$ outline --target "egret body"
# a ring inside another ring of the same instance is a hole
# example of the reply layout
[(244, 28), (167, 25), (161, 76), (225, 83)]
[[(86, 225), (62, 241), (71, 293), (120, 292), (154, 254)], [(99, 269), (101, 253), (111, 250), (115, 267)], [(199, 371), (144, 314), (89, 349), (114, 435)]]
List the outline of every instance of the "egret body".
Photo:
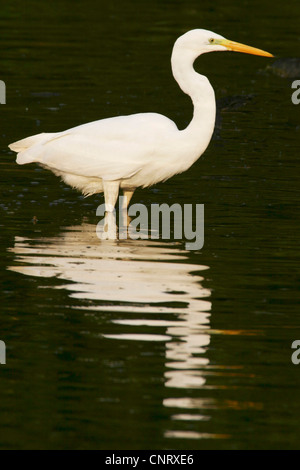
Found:
[(26, 138), (10, 145), (10, 149), (17, 152), (17, 163), (21, 165), (34, 162), (50, 170), (62, 178), (64, 182), (77, 189), (87, 196), (97, 193), (104, 192), (107, 211), (112, 211), (116, 203), (120, 187), (124, 191), (128, 204), (136, 187), (147, 187), (167, 179), (188, 169), (202, 154), (206, 150), (214, 130), (216, 111), (216, 105), (214, 91), (209, 81), (206, 77), (195, 72), (193, 65), (196, 58), (204, 53), (216, 51), (236, 51), (271, 57), (272, 55), (264, 51), (231, 41), (213, 32), (201, 29), (197, 29), (188, 32), (177, 39), (174, 45), (171, 60), (173, 75), (183, 92), (191, 96), (194, 108), (193, 118), (185, 130), (179, 130), (174, 122), (162, 115), (154, 113), (145, 113), (109, 118), (81, 125), (62, 132), (52, 133), (43, 133)]

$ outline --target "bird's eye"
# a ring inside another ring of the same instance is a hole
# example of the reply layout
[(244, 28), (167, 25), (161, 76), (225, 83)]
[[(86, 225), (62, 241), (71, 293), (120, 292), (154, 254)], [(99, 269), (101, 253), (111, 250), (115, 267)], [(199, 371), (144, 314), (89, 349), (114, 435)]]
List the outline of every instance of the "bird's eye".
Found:
[(210, 44), (213, 44), (214, 43), (214, 39), (212, 38), (210, 38), (209, 41)]

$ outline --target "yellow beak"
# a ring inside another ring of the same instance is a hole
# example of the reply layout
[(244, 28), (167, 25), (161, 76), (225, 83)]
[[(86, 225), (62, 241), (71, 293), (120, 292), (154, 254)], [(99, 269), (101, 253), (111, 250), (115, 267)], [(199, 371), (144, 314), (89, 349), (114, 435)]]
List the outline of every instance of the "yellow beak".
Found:
[(256, 55), (270, 57), (274, 57), (273, 55), (263, 50), (259, 49), (249, 46), (236, 42), (225, 39), (224, 40), (220, 40), (220, 45), (225, 46), (228, 50), (251, 54)]

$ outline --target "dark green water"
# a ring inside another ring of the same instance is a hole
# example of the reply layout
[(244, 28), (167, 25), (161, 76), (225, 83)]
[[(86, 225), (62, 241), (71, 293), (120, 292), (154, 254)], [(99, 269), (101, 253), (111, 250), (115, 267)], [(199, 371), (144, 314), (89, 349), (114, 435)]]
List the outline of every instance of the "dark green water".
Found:
[(234, 95), (250, 96), (242, 106), (224, 108), (214, 138), (204, 156), (189, 171), (153, 188), (137, 191), (132, 202), (155, 203), (205, 204), (205, 243), (202, 251), (185, 251), (183, 243), (143, 240), (100, 243), (95, 234), (96, 210), (102, 196), (85, 199), (48, 172), (33, 165), (18, 168), (7, 144), (38, 132), (53, 132), (105, 117), (148, 111), (160, 112), (175, 120), (182, 129), (191, 119), (192, 108), (189, 100), (179, 89), (170, 73), (170, 53), (174, 40), (185, 31), (198, 27), (210, 29), (234, 40), (268, 50), (281, 57), (298, 57), (300, 10), (297, 0), (285, 4), (268, 1), (213, 2), (186, 1), (55, 1), (44, 3), (31, 0), (3, 4), (0, 22), (1, 78), (7, 85), (7, 105), (0, 105), (1, 125), (1, 338), (7, 345), (7, 365), (0, 365), (0, 445), (1, 449), (234, 449), (299, 448), (299, 401), (300, 367), (291, 363), (291, 343), (300, 338), (299, 323), (299, 167), (300, 106), (291, 103), (291, 81), (264, 70), (273, 60), (239, 54), (209, 54), (196, 61), (196, 70), (209, 76), (219, 100)]

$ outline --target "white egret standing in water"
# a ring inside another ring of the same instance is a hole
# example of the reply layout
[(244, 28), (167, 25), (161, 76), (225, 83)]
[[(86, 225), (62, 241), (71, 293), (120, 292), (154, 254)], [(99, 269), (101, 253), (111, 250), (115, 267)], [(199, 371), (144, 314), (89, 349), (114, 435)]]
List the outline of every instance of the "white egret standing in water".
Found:
[(18, 152), (17, 163), (21, 165), (35, 162), (52, 171), (66, 183), (79, 190), (85, 195), (103, 192), (107, 210), (112, 211), (116, 203), (120, 187), (124, 192), (128, 204), (136, 187), (146, 187), (165, 180), (188, 169), (202, 154), (206, 149), (212, 136), (215, 124), (216, 106), (214, 91), (209, 81), (206, 77), (195, 72), (193, 65), (196, 58), (204, 53), (218, 51), (237, 51), (257, 55), (272, 57), (270, 53), (228, 40), (213, 32), (201, 29), (197, 29), (188, 32), (177, 39), (174, 46), (171, 59), (173, 75), (183, 92), (191, 97), (194, 107), (193, 119), (185, 130), (179, 130), (174, 122), (162, 115), (154, 113), (145, 113), (109, 118), (81, 125), (62, 132), (52, 133), (43, 133), (26, 138), (10, 145), (11, 150)]

